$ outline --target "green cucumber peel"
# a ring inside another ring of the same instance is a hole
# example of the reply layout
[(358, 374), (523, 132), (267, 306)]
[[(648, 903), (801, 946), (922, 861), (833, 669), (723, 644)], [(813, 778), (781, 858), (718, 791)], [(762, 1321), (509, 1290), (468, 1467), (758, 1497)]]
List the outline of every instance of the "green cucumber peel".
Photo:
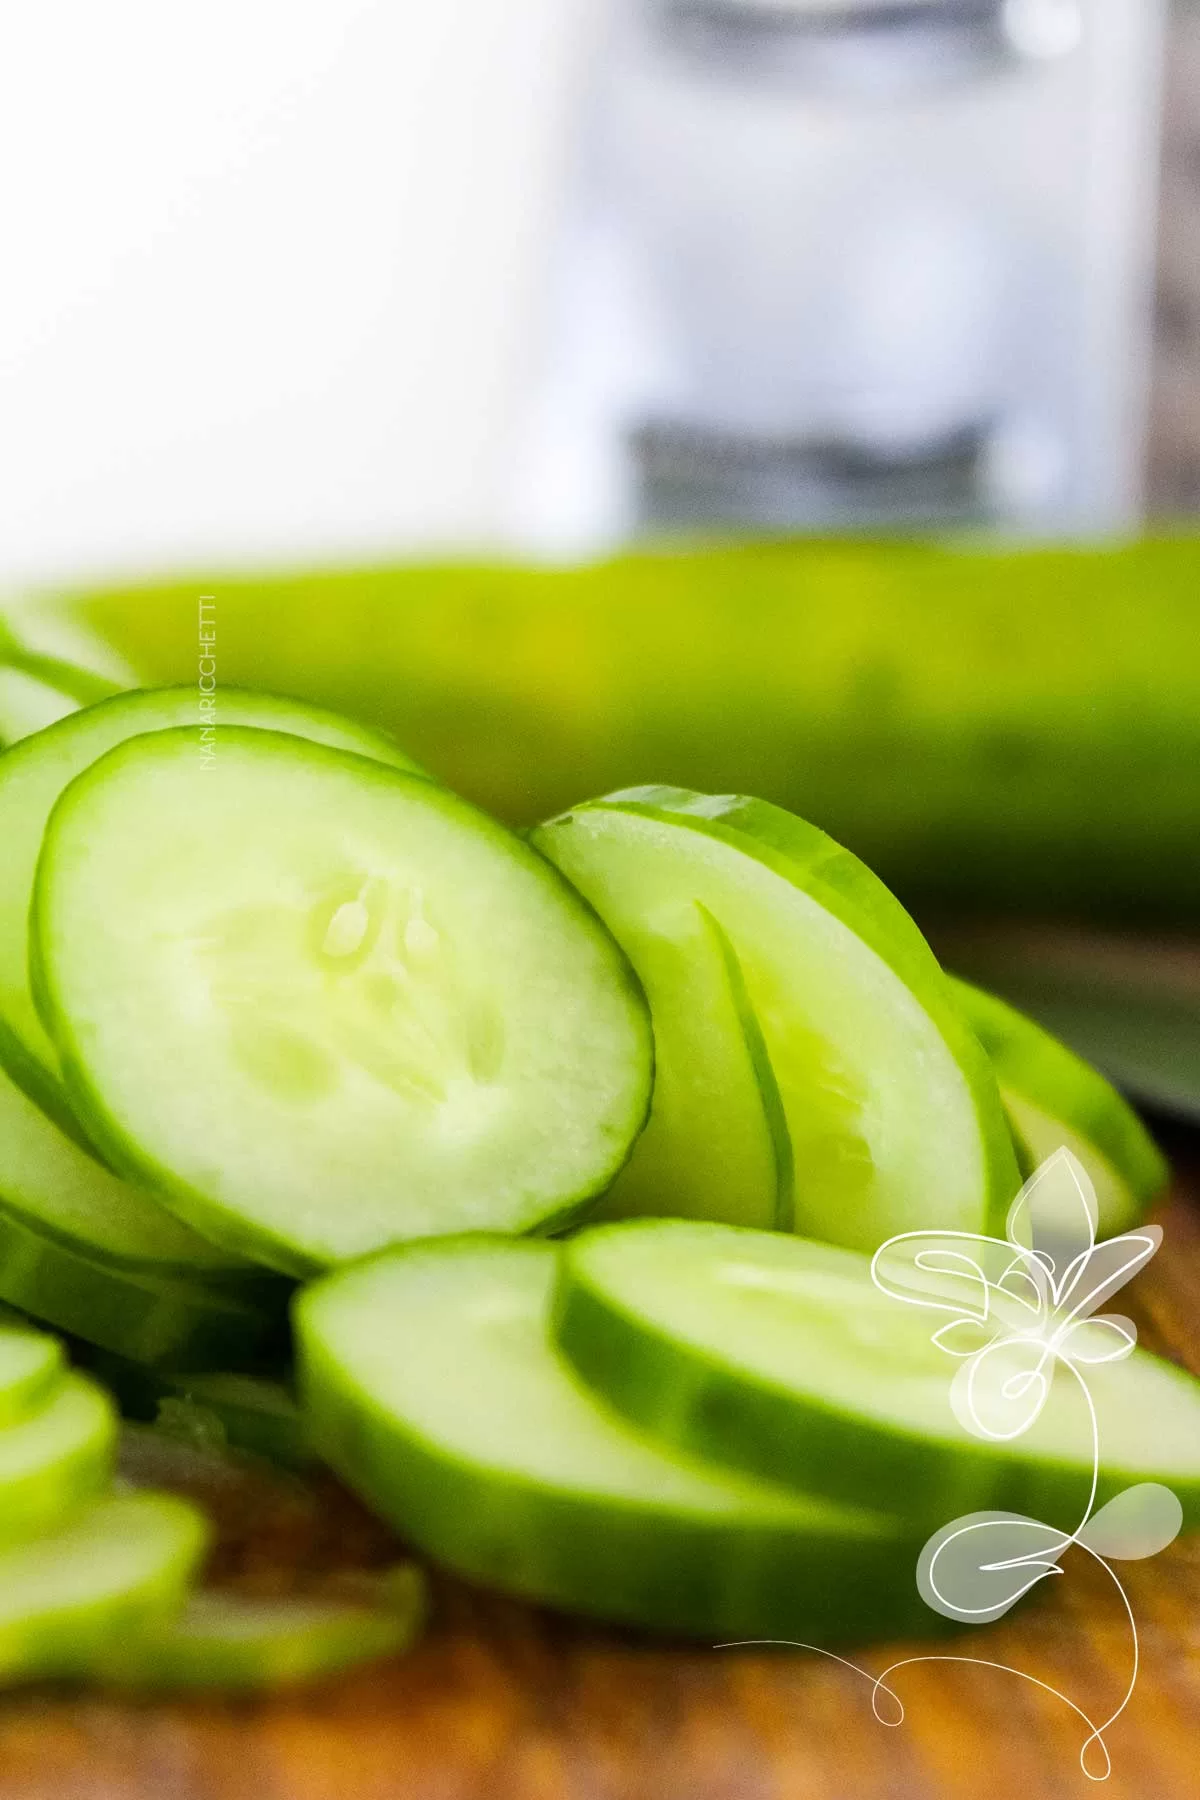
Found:
[(119, 1494), (97, 1501), (61, 1530), (30, 1543), (0, 1550), (0, 1684), (47, 1678), (87, 1676), (121, 1644), (143, 1638), (179, 1610), (211, 1536), (205, 1518), (187, 1501), (161, 1493)]
[(14, 1316), (0, 1316), (0, 1430), (26, 1419), (48, 1399), (64, 1378), (66, 1361), (61, 1344), (54, 1338), (31, 1327)]
[(424, 1583), (419, 1571), (408, 1564), (387, 1582), (375, 1583), (378, 1599), (373, 1603), (318, 1597), (261, 1598), (212, 1590), (190, 1596), (181, 1612), (141, 1638), (116, 1647), (94, 1670), (103, 1681), (146, 1690), (204, 1690), (267, 1692), (306, 1684), (409, 1649), (419, 1633), (425, 1614)]
[(87, 1502), (103, 1492), (111, 1478), (115, 1457), (117, 1429), (116, 1412), (102, 1390), (80, 1375), (65, 1375), (41, 1407), (22, 1420), (0, 1428), (0, 1546), (54, 1531)]
[(560, 1251), (547, 1243), (468, 1236), (405, 1246), (335, 1273), (303, 1292), (296, 1304), (299, 1389), (317, 1444), (352, 1487), (422, 1551), (465, 1575), (546, 1604), (650, 1629), (709, 1639), (775, 1635), (813, 1642), (843, 1641), (928, 1626), (912, 1577), (920, 1539), (880, 1512), (834, 1506), (667, 1452), (625, 1426), (579, 1382), (549, 1342), (549, 1311)]
[[(1021, 1511), (1071, 1531), (1086, 1507), (1093, 1471), (1092, 1425), (1074, 1382), (1063, 1376), (1033, 1428), (1012, 1443), (987, 1442), (968, 1433), (955, 1416), (949, 1399), (954, 1362), (934, 1343), (925, 1310), (901, 1304), (874, 1286), (869, 1258), (834, 1246), (716, 1224), (640, 1219), (592, 1228), (564, 1246), (554, 1316), (556, 1342), (583, 1379), (628, 1421), (676, 1450), (795, 1487), (900, 1512), (926, 1528), (980, 1507)], [(1088, 1370), (1099, 1422), (1101, 1502), (1136, 1481), (1159, 1481), (1179, 1495), (1187, 1519), (1200, 1523), (1200, 1381), (1139, 1349), (1129, 1360)]]
[(617, 946), (570, 886), (534, 850), (429, 780), (293, 736), (226, 725), (212, 765), (201, 762), (191, 732), (163, 730), (122, 744), (77, 777), (54, 808), (39, 860), (31, 922), (46, 1009), (74, 1106), (110, 1163), (142, 1182), (203, 1235), (285, 1272), (301, 1275), (397, 1241), (470, 1226), (525, 1231), (561, 1224), (613, 1181), (646, 1117), (651, 1083), (651, 1028), (637, 982)]
[(998, 997), (957, 978), (952, 987), (966, 1019), (992, 1061), (1009, 1115), (1023, 1175), (1028, 1176), (1064, 1143), (1080, 1160), (1094, 1183), (1099, 1211), (1099, 1236), (1106, 1237), (1124, 1231), (1141, 1220), (1169, 1182), (1170, 1167), (1131, 1106), (1101, 1073), (1040, 1025)]
[[(737, 958), (749, 1014), (759, 1027), (761, 1051), (786, 1118), (793, 1166), (796, 1229), (867, 1251), (897, 1230), (917, 1225), (998, 1230), (1020, 1181), (1011, 1138), (992, 1067), (962, 1018), (946, 977), (909, 915), (866, 867), (815, 827), (761, 800), (642, 787), (586, 803), (533, 831), (531, 841), (580, 887), (628, 952), (655, 1006), (687, 1007), (681, 979), (660, 966), (688, 904), (701, 904), (716, 921)], [(637, 1210), (717, 1216), (742, 1225), (769, 1223), (761, 1203), (749, 1208), (733, 1183), (727, 1212), (689, 1203), (686, 1181), (706, 1179), (708, 1140), (720, 1123), (721, 1099), (688, 1090), (692, 1063), (687, 1031), (677, 1024), (670, 1044), (659, 1041), (660, 1080), (688, 1097), (669, 1117), (662, 1106), (630, 1163), (627, 1184), (654, 1147), (659, 1169), (675, 1169), (684, 1198), (660, 1180), (661, 1197)]]
[(37, 1103), (49, 1107), (56, 1119), (70, 1113), (54, 1049), (41, 1020), (35, 997), (36, 955), (31, 973), (27, 929), (38, 857), (45, 828), (56, 801), (72, 780), (110, 750), (133, 737), (166, 729), (189, 729), (198, 754), (207, 741), (203, 733), (240, 725), (290, 733), (332, 745), (420, 775), (421, 771), (386, 734), (370, 730), (323, 709), (272, 695), (222, 687), (213, 716), (201, 712), (199, 691), (195, 686), (118, 692), (71, 714), (10, 749), (0, 760), (0, 835), (6, 847), (0, 870), (0, 1060)]
[(117, 685), (104, 677), (53, 657), (21, 650), (0, 641), (0, 745), (10, 746), (88, 705), (119, 692)]

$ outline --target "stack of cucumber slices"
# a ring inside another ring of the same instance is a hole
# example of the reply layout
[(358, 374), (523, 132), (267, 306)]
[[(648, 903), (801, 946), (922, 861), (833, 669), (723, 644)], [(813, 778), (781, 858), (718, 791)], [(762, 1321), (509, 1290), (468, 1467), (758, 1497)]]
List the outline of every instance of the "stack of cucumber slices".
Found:
[[(999, 1235), (1023, 1173), (1066, 1144), (1096, 1185), (1103, 1234), (1138, 1221), (1167, 1175), (1142, 1125), (1101, 1077), (1018, 1014), (946, 975), (902, 907), (862, 864), (811, 825), (759, 801), (645, 787), (589, 802), (519, 838), (449, 791), (379, 732), (269, 694), (222, 690), (212, 719), (191, 689), (130, 692), (0, 652), (0, 1195), (0, 1300), (71, 1336), (129, 1410), (303, 1467), (321, 1455), (417, 1548), (466, 1575), (559, 1607), (670, 1633), (830, 1642), (929, 1629), (914, 1564), (931, 1529), (974, 1506), (1023, 1507), (1063, 1523), (1088, 1499), (1092, 1440), (1064, 1391), (1020, 1445), (982, 1445), (954, 1422), (945, 1363), (920, 1316), (874, 1289), (869, 1257), (886, 1238), (915, 1229)], [(117, 1682), (244, 1685), (298, 1679), (399, 1647), (411, 1637), (418, 1597), (289, 1608), (186, 1593), (204, 1542), (203, 1522), (184, 1502), (107, 1490), (114, 1414), (89, 1377), (66, 1374), (54, 1340), (14, 1327), (0, 1341), (0, 1674), (98, 1672)], [(1095, 1378), (1108, 1485), (1153, 1477), (1200, 1517), (1200, 1385), (1141, 1352)], [(299, 1401), (288, 1388), (287, 1314), (293, 1300)]]

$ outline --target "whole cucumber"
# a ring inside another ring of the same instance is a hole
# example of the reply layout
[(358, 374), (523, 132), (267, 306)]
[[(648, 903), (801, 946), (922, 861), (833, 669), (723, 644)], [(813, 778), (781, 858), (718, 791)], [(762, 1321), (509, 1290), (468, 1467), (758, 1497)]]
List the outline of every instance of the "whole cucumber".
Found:
[(647, 781), (757, 794), (799, 811), (864, 857), (909, 904), (1124, 918), (1200, 916), (1200, 536), (1096, 549), (986, 549), (913, 543), (811, 542), (642, 553), (574, 569), (462, 565), (206, 578), (43, 601), (42, 607), (92, 629), (150, 682), (195, 678), (199, 595), (210, 595), (218, 678), (313, 698), (395, 731), (412, 755), (465, 794), (517, 824), (544, 817), (585, 796)]

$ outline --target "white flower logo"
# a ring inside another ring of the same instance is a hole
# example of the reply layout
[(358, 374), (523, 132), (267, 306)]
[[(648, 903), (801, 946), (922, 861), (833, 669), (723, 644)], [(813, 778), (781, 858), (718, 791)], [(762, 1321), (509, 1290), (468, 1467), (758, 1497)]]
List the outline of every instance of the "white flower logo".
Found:
[(872, 1261), (872, 1279), (880, 1290), (898, 1302), (949, 1315), (931, 1340), (959, 1365), (950, 1386), (950, 1403), (961, 1426), (973, 1436), (1003, 1446), (1031, 1431), (1044, 1411), (1057, 1370), (1071, 1377), (1088, 1412), (1092, 1447), (1091, 1489), (1079, 1525), (1070, 1533), (1023, 1514), (995, 1511), (970, 1513), (940, 1528), (927, 1542), (917, 1563), (917, 1584), (928, 1606), (952, 1620), (978, 1625), (997, 1620), (1042, 1580), (1061, 1574), (1060, 1559), (1070, 1546), (1080, 1547), (1106, 1570), (1120, 1596), (1132, 1639), (1132, 1671), (1124, 1696), (1109, 1717), (1097, 1724), (1065, 1694), (1018, 1668), (977, 1657), (938, 1655), (903, 1658), (874, 1676), (843, 1658), (833, 1657), (871, 1682), (874, 1715), (889, 1727), (903, 1723), (904, 1708), (888, 1679), (915, 1662), (974, 1662), (1018, 1677), (1057, 1696), (1089, 1727), (1079, 1761), (1089, 1780), (1105, 1780), (1112, 1770), (1104, 1735), (1130, 1702), (1138, 1677), (1139, 1645), (1133, 1610), (1110, 1562), (1148, 1557), (1169, 1545), (1183, 1526), (1178, 1497), (1160, 1483), (1135, 1483), (1095, 1511), (1100, 1471), (1099, 1428), (1086, 1371), (1131, 1356), (1138, 1336), (1132, 1320), (1098, 1311), (1153, 1257), (1163, 1238), (1159, 1226), (1147, 1225), (1105, 1242), (1096, 1242), (1098, 1212), (1092, 1182), (1078, 1160), (1064, 1147), (1044, 1162), (1020, 1191), (1009, 1212), (1004, 1239), (959, 1232), (924, 1231), (902, 1234), (885, 1242)]

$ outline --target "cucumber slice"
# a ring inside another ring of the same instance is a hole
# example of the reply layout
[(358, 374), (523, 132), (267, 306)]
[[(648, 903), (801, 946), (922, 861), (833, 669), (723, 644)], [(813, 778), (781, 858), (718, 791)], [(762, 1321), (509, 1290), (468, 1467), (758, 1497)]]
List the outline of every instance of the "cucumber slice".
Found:
[[(199, 692), (193, 687), (120, 693), (76, 713), (21, 743), (0, 760), (0, 839), (5, 847), (0, 869), (0, 1061), (34, 1099), (60, 1121), (69, 1112), (54, 1051), (37, 1012), (30, 984), (27, 951), (28, 922), (36, 866), (45, 827), (58, 796), (73, 779), (105, 753), (135, 735), (190, 726), (192, 751), (198, 759), (204, 752)], [(222, 688), (216, 716), (223, 725), (255, 726), (327, 743), (400, 768), (419, 772), (391, 738), (314, 707), (269, 695)]]
[(157, 1369), (84, 1345), (78, 1347), (77, 1358), (114, 1395), (125, 1419), (152, 1424), (164, 1435), (202, 1449), (230, 1447), (293, 1469), (309, 1467), (315, 1458), (304, 1419), (291, 1391), (282, 1381), (236, 1372), (192, 1372)]
[(0, 1319), (0, 1429), (24, 1419), (49, 1399), (53, 1391), (62, 1381), (66, 1367), (62, 1346), (55, 1338), (27, 1327), (6, 1316)]
[[(725, 932), (705, 906), (687, 900), (655, 916), (655, 956), (643, 959), (641, 971), (655, 1026), (656, 1076), (649, 1123), (624, 1170), (596, 1207), (594, 1217), (618, 1217), (660, 1211), (695, 1217), (727, 1218), (734, 1212), (743, 1224), (790, 1229), (794, 1204), (791, 1143), (774, 1075), (737, 955)], [(684, 1164), (679, 1160), (680, 1139), (686, 1136), (694, 1148)]]
[(0, 745), (11, 745), (87, 705), (119, 692), (115, 684), (104, 678), (51, 657), (41, 656), (0, 645)]
[[(742, 1224), (762, 1209), (760, 1196), (733, 1182), (723, 1211), (710, 1177), (734, 1118), (745, 1112), (744, 1081), (734, 1084), (730, 1116), (713, 1092), (711, 1040), (719, 1021), (692, 980), (687, 948), (689, 908), (699, 903), (718, 921), (736, 956), (786, 1118), (794, 1165), (795, 1229), (866, 1251), (908, 1226), (978, 1229), (1000, 1220), (1019, 1183), (1013, 1150), (994, 1077), (977, 1042), (963, 1024), (943, 973), (907, 913), (866, 868), (815, 828), (764, 802), (647, 787), (586, 804), (533, 832), (533, 842), (581, 889), (627, 951), (649, 995), (656, 1030), (662, 1096), (625, 1179), (644, 1211), (714, 1215)], [(705, 1047), (693, 1062), (693, 1038)]]
[(135, 1173), (207, 1236), (284, 1270), (301, 1274), (405, 1238), (483, 1227), (523, 1232), (562, 1221), (611, 1183), (645, 1117), (651, 1081), (652, 1040), (642, 998), (618, 948), (551, 866), (502, 828), (434, 783), (299, 738), (223, 726), (217, 757), (205, 767), (189, 731), (161, 731), (118, 747), (76, 780), (59, 801), (46, 831), (31, 922), (43, 991), (76, 1109), (112, 1164)]
[(101, 1390), (81, 1375), (66, 1375), (42, 1408), (27, 1419), (0, 1429), (0, 1543), (8, 1543), (57, 1529), (80, 1506), (100, 1493), (111, 1479), (116, 1447), (117, 1418), (112, 1404)]
[(20, 1213), (7, 1210), (0, 1199), (0, 1298), (40, 1321), (134, 1361), (169, 1366), (210, 1368), (216, 1363), (256, 1365), (277, 1352), (285, 1336), (283, 1305), (288, 1289), (277, 1281), (249, 1282), (183, 1279), (150, 1262), (141, 1266), (85, 1256)]
[(304, 1598), (257, 1599), (219, 1591), (192, 1595), (180, 1614), (150, 1633), (116, 1649), (100, 1662), (95, 1672), (106, 1680), (146, 1689), (274, 1690), (301, 1684), (406, 1650), (413, 1643), (423, 1618), (423, 1587), (417, 1570), (410, 1569), (405, 1603), (383, 1607)]
[(286, 1291), (282, 1284), (196, 1235), (143, 1191), (120, 1180), (64, 1136), (21, 1091), (0, 1072), (0, 1299), (40, 1320), (137, 1361), (202, 1365), (257, 1360), (281, 1335)]
[[(1093, 1445), (1087, 1409), (1070, 1375), (1059, 1375), (1042, 1416), (1024, 1436), (1004, 1445), (977, 1439), (957, 1423), (949, 1398), (956, 1362), (931, 1341), (938, 1315), (899, 1303), (874, 1288), (868, 1258), (832, 1246), (714, 1224), (641, 1220), (587, 1231), (565, 1247), (556, 1310), (556, 1340), (581, 1374), (626, 1418), (676, 1449), (846, 1500), (885, 1506), (929, 1525), (984, 1507), (1023, 1511), (1069, 1531), (1084, 1513), (1092, 1474)], [(1200, 1521), (1200, 1382), (1139, 1350), (1130, 1360), (1088, 1369), (1104, 1465), (1101, 1499), (1136, 1481), (1160, 1481), (1176, 1491), (1189, 1518)]]
[[(212, 1279), (249, 1279), (252, 1266), (194, 1232), (146, 1192), (120, 1179), (60, 1132), (18, 1086), (0, 1072), (0, 1214), (18, 1217), (33, 1231), (82, 1256), (122, 1265), (142, 1274), (153, 1271)], [(5, 1289), (5, 1271), (0, 1265), (0, 1295), (19, 1307), (25, 1304)]]
[(151, 1631), (178, 1608), (207, 1545), (209, 1531), (203, 1516), (185, 1500), (161, 1494), (120, 1494), (96, 1503), (66, 1529), (36, 1542), (0, 1552), (0, 1682), (86, 1674), (115, 1646)]
[(414, 1245), (337, 1273), (304, 1292), (297, 1307), (301, 1391), (318, 1445), (353, 1487), (420, 1548), (464, 1574), (548, 1604), (655, 1629), (713, 1637), (780, 1635), (811, 1642), (903, 1630), (927, 1621), (914, 1587), (915, 1548), (895, 1522), (876, 1514), (803, 1498), (666, 1453), (626, 1427), (590, 1396), (548, 1342), (548, 1309), (559, 1258), (554, 1245), (474, 1237)]
[(1132, 1108), (1099, 1072), (1033, 1021), (997, 997), (958, 979), (951, 984), (966, 1018), (993, 1062), (1011, 1125), (1023, 1174), (1027, 1176), (1064, 1144), (1082, 1162), (1096, 1189), (1100, 1237), (1117, 1234), (1137, 1223), (1168, 1184), (1170, 1168)]

